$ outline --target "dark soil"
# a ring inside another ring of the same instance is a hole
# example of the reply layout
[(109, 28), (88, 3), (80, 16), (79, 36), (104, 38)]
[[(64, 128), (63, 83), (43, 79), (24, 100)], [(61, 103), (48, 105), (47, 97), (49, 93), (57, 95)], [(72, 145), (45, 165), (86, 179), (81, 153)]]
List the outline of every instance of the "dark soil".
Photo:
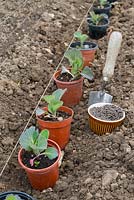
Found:
[[(57, 111), (56, 118), (51, 115), (50, 113), (49, 117), (50, 116), (49, 118), (47, 114), (47, 116), (44, 115), (38, 116), (39, 118), (45, 121), (61, 121), (65, 119), (68, 119), (71, 115), (68, 113), (61, 111)], [(59, 120), (59, 117), (61, 119), (62, 117), (62, 120)]]
[(34, 163), (37, 162), (38, 162), (37, 166), (35, 163), (32, 167), (30, 164), (30, 159), (32, 159), (37, 155), (30, 153), (32, 152), (29, 152), (25, 151), (22, 155), (22, 163), (26, 166), (32, 169), (41, 169), (46, 168), (50, 166), (55, 162), (56, 162), (57, 158), (56, 158), (52, 160), (51, 160), (47, 157), (44, 155), (42, 155), (35, 159)]
[(99, 119), (108, 121), (112, 121), (121, 119), (123, 117), (123, 113), (121, 109), (122, 108), (117, 107), (113, 105), (106, 105), (104, 106), (91, 108), (90, 111), (93, 116)]
[[(106, 91), (113, 96), (113, 103), (120, 106), (126, 112), (126, 117), (123, 125), (114, 130), (113, 133), (99, 137), (90, 130), (88, 124), (88, 115), (87, 111), (88, 105), (89, 92), (93, 90), (101, 90), (102, 71), (105, 63), (108, 41), (107, 36), (98, 41), (99, 48), (92, 68), (95, 75), (95, 79), (93, 84), (84, 79), (83, 97), (78, 105), (73, 106), (74, 114), (69, 143), (66, 147), (64, 156), (60, 170), (60, 174), (59, 179), (53, 189), (48, 189), (41, 192), (32, 189), (24, 170), (20, 168), (17, 160), (17, 156), (19, 148), (11, 155), (11, 153), (20, 135), (48, 82), (61, 58), (64, 53), (67, 46), (71, 41), (73, 34), (77, 29), (83, 17), (86, 13), (92, 1), (88, 0), (35, 0), (28, 0), (24, 7), (24, 0), (11, 0), (0, 1), (1, 14), (0, 23), (0, 34), (1, 38), (0, 59), (1, 63), (0, 68), (0, 164), (0, 171), (1, 171), (10, 155), (12, 156), (0, 178), (0, 192), (15, 190), (23, 191), (29, 194), (38, 200), (130, 200), (134, 200), (134, 77), (134, 19), (134, 0), (129, 0), (117, 1), (118, 4), (112, 9), (112, 17), (110, 17), (110, 26), (113, 26), (113, 30), (119, 31), (123, 34), (123, 39), (120, 52), (116, 64), (114, 77), (106, 87)], [(46, 93), (51, 94), (56, 88), (52, 81)], [(87, 33), (87, 23), (85, 18), (85, 22), (81, 28), (82, 32)], [(29, 126), (36, 124), (35, 115), (30, 122)], [(17, 28), (14, 33), (10, 33), (17, 25)], [(63, 66), (67, 65), (66, 58), (63, 62)], [(26, 18), (27, 17), (22, 26), (20, 23)], [(37, 23), (40, 16), (42, 20)], [(2, 61), (6, 58), (5, 62), (2, 65)], [(8, 20), (2, 21), (9, 16)], [(43, 106), (43, 101), (39, 106)], [(17, 9), (20, 4), (21, 8)]]
[(65, 82), (71, 82), (77, 80), (79, 80), (81, 77), (81, 75), (77, 76), (74, 78), (68, 73), (64, 73), (60, 74), (57, 78), (57, 80)]

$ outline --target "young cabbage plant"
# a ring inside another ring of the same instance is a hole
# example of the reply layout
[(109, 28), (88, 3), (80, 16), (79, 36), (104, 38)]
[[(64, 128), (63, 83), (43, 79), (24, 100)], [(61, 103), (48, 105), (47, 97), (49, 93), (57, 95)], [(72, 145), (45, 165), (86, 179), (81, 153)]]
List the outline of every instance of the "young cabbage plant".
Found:
[(72, 75), (73, 79), (74, 79), (78, 76), (80, 75), (90, 80), (94, 79), (93, 78), (93, 74), (90, 68), (88, 67), (84, 67), (84, 70), (83, 67), (83, 58), (81, 53), (80, 50), (76, 49), (69, 49), (65, 54), (65, 56), (68, 60), (70, 64), (71, 68), (70, 72), (68, 72), (69, 70), (64, 67), (62, 67), (62, 69), (61, 73), (68, 73)]
[(99, 0), (99, 3), (101, 7), (102, 8), (109, 2), (106, 0)]
[(31, 159), (30, 160), (30, 165), (33, 166), (38, 166), (40, 162), (39, 160), (36, 160), (39, 156), (44, 155), (50, 159), (51, 160), (57, 157), (58, 156), (58, 152), (56, 148), (52, 147), (48, 147), (48, 145), (49, 131), (45, 129), (46, 130), (42, 130), (39, 134), (39, 130), (37, 129), (33, 126), (29, 127), (31, 128), (26, 129), (26, 131), (22, 133), (22, 135), (20, 137), (20, 144), (23, 149), (25, 149), (25, 151), (28, 151), (34, 154), (35, 156)]
[(95, 25), (98, 25), (102, 19), (107, 18), (107, 15), (105, 14), (94, 14), (96, 13), (92, 11), (93, 12), (90, 12), (91, 19), (90, 17), (91, 22)]
[(63, 96), (67, 89), (58, 89), (51, 94), (53, 95), (45, 95), (42, 99), (48, 103), (48, 112), (43, 110), (39, 108), (37, 108), (36, 113), (37, 116), (39, 116), (46, 113), (46, 117), (53, 118), (57, 118), (56, 115), (58, 109), (63, 105), (63, 101), (61, 101), (62, 96)]
[(10, 194), (6, 196), (5, 200), (22, 200), (18, 195)]
[(80, 42), (80, 48), (84, 48), (84, 45), (83, 45), (86, 40), (88, 39), (88, 35), (84, 34), (82, 34), (82, 33), (78, 31), (74, 33), (74, 37), (78, 39)]

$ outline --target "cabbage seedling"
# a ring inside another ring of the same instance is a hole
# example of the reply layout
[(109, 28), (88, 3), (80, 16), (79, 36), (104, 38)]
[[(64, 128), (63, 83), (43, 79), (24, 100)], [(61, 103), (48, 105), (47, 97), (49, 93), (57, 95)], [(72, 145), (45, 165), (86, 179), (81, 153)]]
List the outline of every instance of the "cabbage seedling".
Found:
[(25, 151), (28, 151), (34, 154), (34, 156), (31, 160), (30, 158), (30, 165), (33, 166), (35, 165), (37, 167), (39, 165), (40, 161), (35, 159), (39, 158), (39, 156), (44, 155), (50, 159), (51, 160), (57, 157), (58, 156), (58, 152), (56, 148), (52, 147), (48, 147), (48, 145), (49, 131), (45, 129), (46, 130), (42, 130), (39, 134), (39, 130), (37, 129), (33, 126), (29, 127), (31, 128), (26, 129), (26, 131), (22, 133), (22, 135), (20, 137), (20, 144), (23, 149), (25, 149)]
[(18, 195), (10, 194), (6, 196), (5, 200), (22, 200)]
[(108, 1), (106, 0), (99, 0), (99, 2), (102, 9), (106, 4), (108, 4)]
[[(36, 115), (38, 116), (43, 115), (45, 116), (44, 117), (48, 118), (46, 117), (58, 119), (56, 115), (57, 115), (57, 110), (63, 105), (63, 101), (61, 101), (62, 96), (63, 96), (67, 89), (65, 87), (64, 91), (63, 89), (58, 89), (51, 94), (53, 95), (46, 95), (41, 99), (47, 102), (48, 104), (47, 109), (48, 107), (48, 111), (45, 111), (39, 108), (36, 109)], [(45, 113), (47, 115), (44, 115)]]
[(92, 11), (93, 12), (90, 12), (91, 19), (90, 17), (91, 22), (95, 25), (98, 25), (102, 19), (107, 18), (107, 15), (105, 14), (94, 14), (96, 13)]
[(80, 42), (80, 48), (84, 48), (83, 43), (84, 45), (84, 42), (88, 39), (88, 35), (84, 34), (82, 34), (82, 33), (78, 31), (74, 33), (74, 37), (78, 39)]
[[(93, 74), (90, 68), (89, 67), (85, 67), (83, 70), (83, 58), (80, 50), (76, 49), (69, 49), (65, 54), (65, 56), (68, 60), (70, 64), (71, 68), (70, 73), (72, 75), (73, 79), (75, 79), (80, 75), (90, 80), (94, 79), (93, 78)], [(68, 73), (68, 70), (64, 67), (62, 67), (62, 69), (61, 73)]]

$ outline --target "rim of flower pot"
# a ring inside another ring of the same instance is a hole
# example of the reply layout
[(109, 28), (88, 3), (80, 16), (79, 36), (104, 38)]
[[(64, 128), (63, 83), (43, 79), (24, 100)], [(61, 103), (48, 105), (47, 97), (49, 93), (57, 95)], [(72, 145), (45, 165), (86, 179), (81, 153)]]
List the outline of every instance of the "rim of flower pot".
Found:
[[(58, 75), (60, 75), (61, 71), (62, 70), (59, 70), (55, 72), (53, 76), (54, 81), (65, 84), (70, 85), (71, 84), (72, 85), (82, 81), (83, 79), (84, 81), (84, 77), (80, 77), (80, 79), (68, 82), (62, 81), (61, 81), (57, 79)], [(70, 68), (67, 69), (70, 70)]]
[[(98, 48), (98, 45), (94, 42), (90, 42), (88, 41), (83, 43), (86, 45), (86, 44), (89, 45), (87, 44), (92, 44), (96, 47), (86, 49), (82, 48), (79, 48), (79, 50), (80, 50), (84, 51), (82, 50), (87, 51), (94, 50)], [(72, 47), (71, 45), (75, 44), (79, 44), (80, 46), (80, 42), (74, 42), (72, 43), (71, 43), (70, 48), (75, 48), (77, 47)]]
[(14, 191), (10, 191), (4, 192), (0, 194), (0, 198), (2, 195), (3, 197), (8, 195), (11, 194), (20, 196), (24, 196), (21, 198), (25, 198), (24, 197), (28, 199), (29, 200), (30, 199), (35, 200), (33, 197), (26, 193), (21, 191), (15, 191), (17, 190)]
[[(97, 103), (90, 105), (88, 109), (88, 114), (93, 118), (101, 122), (105, 122), (110, 124), (113, 123), (122, 121), (125, 117), (125, 113), (122, 108), (112, 103)], [(123, 117), (117, 120), (110, 121), (106, 120), (102, 120), (98, 118), (91, 114), (90, 109), (94, 107), (101, 107), (105, 105), (113, 105), (121, 109), (123, 114)]]
[(59, 163), (59, 162), (61, 158), (61, 150), (58, 144), (54, 141), (50, 139), (48, 139), (48, 145), (49, 143), (54, 144), (54, 145), (58, 151), (58, 158), (57, 159), (53, 164), (46, 168), (38, 169), (32, 169), (26, 166), (22, 163), (21, 157), (22, 151), (25, 149), (22, 148), (19, 150), (18, 155), (18, 161), (22, 168), (30, 172), (35, 173), (33, 172), (38, 173), (39, 173), (50, 170), (52, 168), (58, 163)]
[(90, 18), (91, 17), (87, 18), (87, 22), (89, 26), (90, 25), (93, 27), (104, 27), (109, 25), (110, 24), (110, 20), (107, 18), (103, 18), (108, 21), (107, 22), (107, 23), (103, 25), (95, 25), (89, 22), (88, 21), (88, 20), (92, 19)]
[[(39, 118), (39, 116), (40, 116), (42, 115), (37, 115), (37, 119), (39, 119), (41, 121), (45, 121), (45, 123), (50, 123), (51, 122), (53, 124), (60, 123), (61, 124), (66, 122), (67, 121), (72, 119), (74, 114), (74, 113), (73, 109), (72, 109), (67, 106), (61, 106), (58, 110), (62, 109), (61, 110), (63, 109), (61, 108), (65, 109), (64, 108), (69, 110), (71, 112), (71, 116), (70, 116), (67, 118), (61, 121), (46, 121)], [(48, 110), (48, 108), (47, 107), (43, 107), (43, 110)], [(69, 114), (70, 114), (70, 113), (69, 112)]]

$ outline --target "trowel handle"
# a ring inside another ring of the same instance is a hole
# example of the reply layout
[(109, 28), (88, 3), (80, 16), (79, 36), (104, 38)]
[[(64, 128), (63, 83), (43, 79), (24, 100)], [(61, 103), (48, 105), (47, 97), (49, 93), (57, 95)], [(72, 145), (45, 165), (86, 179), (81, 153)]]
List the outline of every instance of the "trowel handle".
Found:
[(107, 53), (105, 66), (103, 70), (103, 80), (105, 81), (109, 81), (109, 79), (113, 76), (114, 72), (115, 65), (117, 58), (120, 48), (122, 40), (122, 34), (119, 32), (114, 31), (114, 32), (111, 33), (109, 40)]

